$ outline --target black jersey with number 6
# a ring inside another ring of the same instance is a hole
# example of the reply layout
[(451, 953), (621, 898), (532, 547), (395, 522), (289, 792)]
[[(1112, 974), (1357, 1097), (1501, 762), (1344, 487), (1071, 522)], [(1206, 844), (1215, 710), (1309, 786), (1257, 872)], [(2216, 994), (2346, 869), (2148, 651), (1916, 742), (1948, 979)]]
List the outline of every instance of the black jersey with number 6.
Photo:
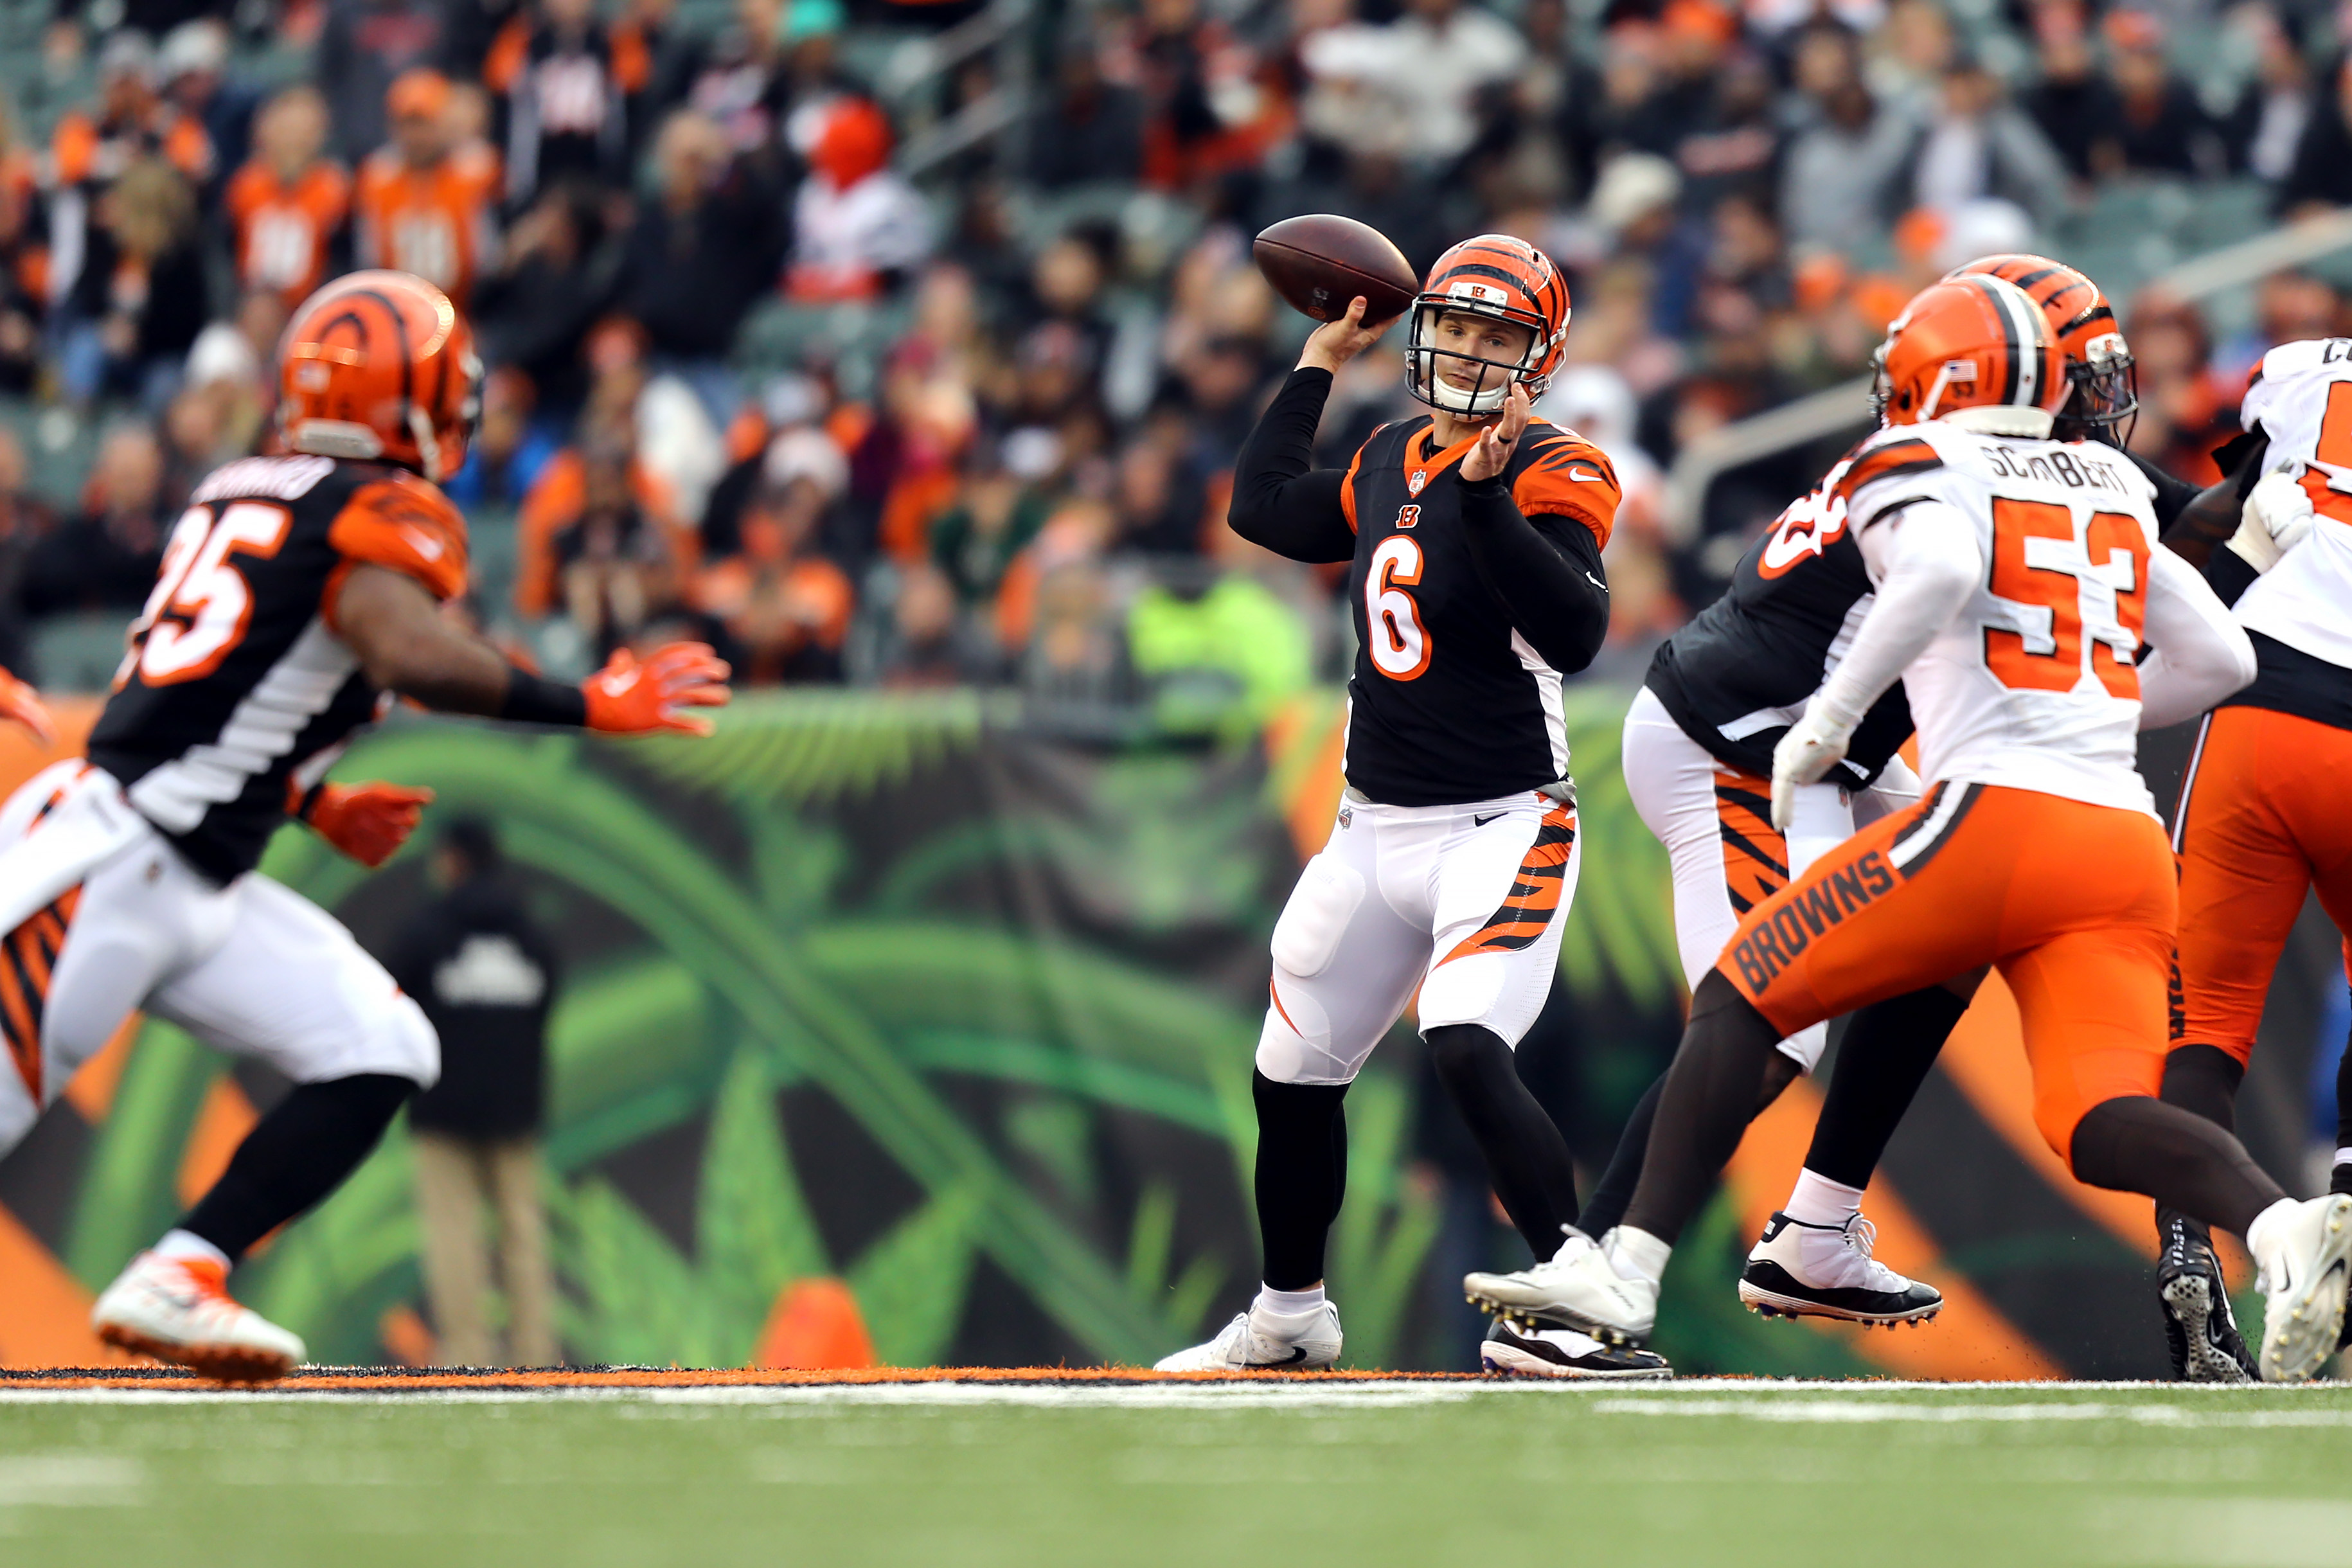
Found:
[(321, 777), (353, 730), (374, 717), (380, 697), (335, 629), (335, 604), (351, 567), (365, 562), (409, 574), (445, 600), (464, 590), (467, 542), (462, 516), (436, 487), (404, 469), (316, 457), (245, 458), (215, 471), (198, 487), (173, 531), (152, 596), (130, 630), (128, 652), (89, 743), (89, 759), (121, 783), (131, 804), (205, 873), (224, 882), (253, 868), (295, 794)]
[[(1644, 682), (1689, 737), (1729, 767), (1758, 777), (1771, 777), (1773, 748), (1844, 652), (1874, 599), (1861, 552), (1846, 527), (1846, 498), (1862, 480), (1853, 472), (1859, 446), (1831, 469), (1818, 489), (1792, 503), (1740, 559), (1726, 593), (1660, 646)], [(1867, 712), (1831, 778), (1851, 789), (1869, 785), (1913, 731), (1904, 688), (1898, 681)], [(1916, 442), (1881, 447), (1866, 459), (1873, 478), (1907, 460), (1939, 467), (1934, 454)]]
[[(1569, 767), (1559, 669), (1548, 663), (1520, 629), (1464, 535), (1462, 464), (1476, 437), (1435, 450), (1429, 416), (1376, 429), (1356, 454), (1341, 490), (1341, 504), (1358, 537), (1348, 582), (1359, 649), (1349, 688), (1350, 708), (1344, 771), (1349, 783), (1377, 803), (1412, 806), (1461, 804), (1536, 788), (1566, 776)], [(1599, 551), (1609, 536), (1621, 490), (1612, 468), (1597, 448), (1570, 430), (1531, 419), (1500, 478), (1526, 522), (1601, 588)]]

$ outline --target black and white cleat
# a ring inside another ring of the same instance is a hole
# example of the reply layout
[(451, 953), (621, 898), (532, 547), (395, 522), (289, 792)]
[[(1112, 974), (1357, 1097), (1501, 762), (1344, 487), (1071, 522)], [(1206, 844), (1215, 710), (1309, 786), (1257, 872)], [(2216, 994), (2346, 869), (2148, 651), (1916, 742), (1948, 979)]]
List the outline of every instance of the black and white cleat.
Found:
[(1577, 1330), (1557, 1327), (1521, 1328), (1497, 1318), (1481, 1345), (1482, 1367), (1490, 1374), (1570, 1380), (1643, 1381), (1670, 1379), (1674, 1374), (1671, 1366), (1663, 1357), (1649, 1350), (1609, 1345)]
[(1893, 1271), (1871, 1258), (1875, 1230), (1859, 1214), (1843, 1227), (1805, 1224), (1776, 1211), (1743, 1269), (1738, 1290), (1742, 1304), (1766, 1317), (1820, 1317), (1870, 1325), (1916, 1324), (1933, 1318), (1944, 1306), (1940, 1291)]

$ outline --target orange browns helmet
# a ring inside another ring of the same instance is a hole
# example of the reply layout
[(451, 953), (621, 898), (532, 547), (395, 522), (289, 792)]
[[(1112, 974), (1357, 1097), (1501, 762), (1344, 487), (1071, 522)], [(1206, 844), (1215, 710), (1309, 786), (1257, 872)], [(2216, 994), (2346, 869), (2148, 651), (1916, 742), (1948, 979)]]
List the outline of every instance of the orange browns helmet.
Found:
[(1948, 276), (1985, 275), (2002, 279), (2021, 288), (2042, 310), (2059, 342), (2074, 393), (2059, 412), (2059, 428), (2071, 438), (2105, 437), (2137, 410), (2135, 363), (2108, 299), (2084, 273), (2050, 258), (2027, 253), (1985, 256), (1957, 269)]
[[(1525, 387), (1530, 399), (1541, 395), (1562, 360), (1570, 315), (1567, 281), (1542, 250), (1515, 237), (1486, 234), (1453, 247), (1439, 258), (1410, 310), (1407, 354), (1411, 392), (1420, 401), (1457, 415), (1483, 416), (1499, 411), (1514, 381)], [(1434, 341), (1437, 320), (1450, 311), (1488, 316), (1530, 328), (1534, 336), (1518, 363), (1506, 364), (1437, 348)], [(1475, 384), (1464, 389), (1439, 375), (1440, 359), (1465, 361), (1482, 367)], [(1496, 373), (1488, 385), (1488, 368)]]
[(442, 289), (409, 273), (375, 269), (348, 275), (321, 287), (295, 312), (281, 342), (279, 429), (289, 451), (392, 463), (438, 482), (461, 466), (478, 413), (482, 370), (468, 327)]
[[(2009, 407), (2053, 415), (2071, 391), (2055, 336), (2041, 309), (2015, 284), (1990, 276), (1973, 275), (1937, 282), (1916, 294), (1892, 325), (1879, 353), (1879, 397), (1887, 424), (1916, 424), (1974, 407)], [(2047, 434), (2048, 421), (2024, 418), (2000, 434)]]

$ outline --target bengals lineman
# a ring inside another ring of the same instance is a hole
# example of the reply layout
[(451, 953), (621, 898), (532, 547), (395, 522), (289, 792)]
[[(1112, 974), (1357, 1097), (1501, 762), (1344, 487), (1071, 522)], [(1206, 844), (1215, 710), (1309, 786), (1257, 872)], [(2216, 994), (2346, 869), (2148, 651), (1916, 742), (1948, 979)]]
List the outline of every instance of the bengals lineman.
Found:
[(1647, 1336), (1671, 1245), (1704, 1200), (1749, 1119), (1757, 1080), (1776, 1043), (1814, 1022), (1989, 964), (2000, 967), (2020, 1005), (2039, 1130), (2080, 1181), (2145, 1194), (2244, 1236), (2269, 1297), (2262, 1373), (2275, 1382), (2307, 1377), (2335, 1348), (2352, 1243), (2352, 1197), (2290, 1200), (2222, 1128), (2159, 1100), (2176, 893), (2168, 844), (2135, 764), (2135, 730), (2179, 722), (2252, 678), (2252, 647), (2193, 569), (2158, 545), (2151, 485), (2115, 452), (2050, 437), (2066, 387), (2062, 353), (2034, 300), (2004, 279), (1969, 275), (1923, 290), (1891, 328), (1884, 353), (1889, 426), (1865, 443), (1843, 483), (1847, 515), (1876, 590), (1842, 661), (1774, 750), (1772, 817), (1785, 828), (1799, 791), (1846, 757), (1861, 720), (1898, 678), (1906, 682), (1927, 787), (1918, 804), (1865, 828), (1751, 911), (1694, 994), (1690, 1023), (1662, 1095), (1640, 1185), (1608, 1249), (1575, 1237), (1552, 1262), (1513, 1276), (1472, 1276), (1472, 1292), (1496, 1310), (1557, 1319), (1618, 1340)]
[[(2312, 889), (2340, 931), (2352, 931), (2352, 831), (2347, 831), (2342, 784), (2352, 760), (2352, 339), (2289, 342), (2267, 353), (2241, 406), (2244, 447), (2229, 493), (2243, 496), (2240, 528), (2205, 561), (2205, 577), (2247, 632), (2256, 653), (2256, 679), (2204, 717), (2184, 780), (2172, 837), (2180, 873), (2179, 999), (2163, 1089), (2165, 1100), (2233, 1128), (2235, 1094), (2249, 1063), (2271, 980), (2289, 930)], [(2190, 1381), (2242, 1382), (2255, 1372), (2238, 1335), (2204, 1225), (2178, 1210), (2159, 1210), (2159, 1287), (2177, 1374)], [(2339, 1123), (2330, 1190), (2352, 1194), (2352, 1056), (2337, 1080)]]
[[(1265, 1251), (1263, 1289), (1214, 1340), (1161, 1362), (1167, 1370), (1330, 1365), (1341, 1352), (1340, 1321), (1324, 1289), (1324, 1246), (1345, 1184), (1344, 1095), (1367, 1057), (1419, 989), (1418, 1022), (1438, 1070), (1482, 1148), (1497, 1196), (1538, 1258), (1550, 1256), (1577, 1210), (1565, 1141), (1517, 1077), (1511, 1052), (1545, 1002), (1580, 859), (1560, 694), (1562, 678), (1586, 667), (1605, 637), (1609, 609), (1601, 558), (1620, 493), (1612, 466), (1592, 445), (1528, 413), (1562, 359), (1570, 309), (1565, 282), (1543, 253), (1516, 238), (1486, 235), (1442, 256), (1407, 312), (1408, 385), (1430, 413), (1376, 429), (1343, 469), (1311, 469), (1310, 450), (1335, 371), (1386, 331), (1363, 321), (1364, 300), (1318, 331), (1242, 450), (1230, 515), (1235, 532), (1296, 561), (1349, 563), (1348, 588), (1360, 651), (1349, 686), (1345, 795), (1330, 838), (1304, 871), (1273, 933), (1271, 989), (1252, 1079), (1260, 1131), (1255, 1184)], [(1558, 1333), (1486, 1350), (1491, 1362), (1551, 1375), (1662, 1375), (1663, 1361)]]
[(679, 709), (725, 702), (727, 668), (699, 645), (670, 645), (639, 664), (625, 653), (583, 687), (563, 687), (520, 670), (440, 614), (467, 584), (467, 526), (436, 485), (464, 459), (480, 375), (468, 329), (442, 291), (408, 274), (351, 274), (317, 292), (293, 318), (281, 344), (279, 433), (286, 456), (240, 459), (202, 481), (178, 522), (84, 759), (51, 766), (0, 806), (0, 921), (14, 963), (0, 965), (0, 1023), (12, 1064), (0, 1073), (0, 1153), (15, 1144), (133, 1010), (171, 1020), (219, 1048), (268, 1060), (296, 1085), (240, 1143), (220, 1179), (152, 1248), (137, 1256), (94, 1304), (93, 1325), (105, 1342), (227, 1380), (265, 1380), (303, 1360), (301, 1341), (230, 1299), (226, 1276), (257, 1240), (323, 1198), (362, 1161), (408, 1095), (438, 1078), (438, 1043), (420, 1009), (326, 912), (253, 870), (268, 837), (290, 812), (363, 864), (379, 865), (405, 839), (430, 792), (325, 780), (351, 735), (396, 694), (444, 711), (625, 733), (709, 728)]

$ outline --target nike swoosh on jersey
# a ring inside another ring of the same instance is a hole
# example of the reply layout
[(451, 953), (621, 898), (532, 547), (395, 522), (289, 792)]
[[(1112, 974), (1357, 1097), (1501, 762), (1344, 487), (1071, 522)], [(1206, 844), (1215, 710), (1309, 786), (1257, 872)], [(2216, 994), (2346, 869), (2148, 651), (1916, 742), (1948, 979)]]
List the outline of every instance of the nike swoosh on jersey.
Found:
[(1474, 814), (1474, 826), (1483, 826), (1509, 814), (1499, 812), (1485, 816), (1478, 816)]
[(427, 562), (438, 561), (444, 552), (444, 547), (440, 542), (422, 530), (409, 525), (403, 525), (402, 533), (417, 550), (421, 556)]
[(1584, 574), (1587, 576), (1587, 580), (1601, 590), (1604, 594), (1609, 591), (1608, 585), (1587, 571)]
[(1589, 482), (1601, 482), (1603, 476), (1597, 472), (1571, 464), (1568, 471), (1568, 477), (1572, 479)]

